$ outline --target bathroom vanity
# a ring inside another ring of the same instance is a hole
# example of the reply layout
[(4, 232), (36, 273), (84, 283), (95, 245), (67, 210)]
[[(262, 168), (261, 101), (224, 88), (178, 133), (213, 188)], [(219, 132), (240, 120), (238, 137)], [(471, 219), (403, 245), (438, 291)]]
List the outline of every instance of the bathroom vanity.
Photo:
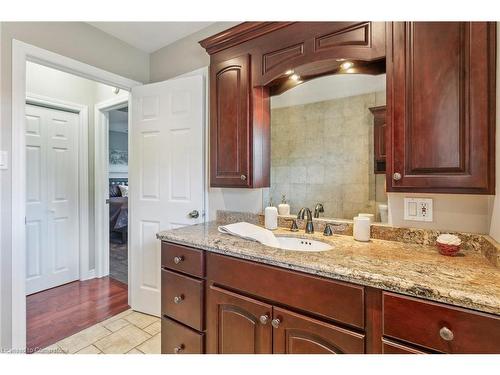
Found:
[[(438, 255), (434, 247), (393, 241), (373, 240), (368, 243), (360, 243), (345, 235), (335, 235), (326, 239), (321, 235), (306, 235), (302, 232), (297, 236), (325, 241), (332, 245), (333, 250), (321, 252), (300, 252), (277, 249), (219, 233), (215, 222), (158, 233), (162, 242), (162, 353), (258, 353), (262, 354), (281, 353), (500, 353), (500, 276), (497, 269), (480, 254), (468, 250), (464, 257), (446, 258)], [(288, 230), (278, 228), (277, 235), (291, 235)]]

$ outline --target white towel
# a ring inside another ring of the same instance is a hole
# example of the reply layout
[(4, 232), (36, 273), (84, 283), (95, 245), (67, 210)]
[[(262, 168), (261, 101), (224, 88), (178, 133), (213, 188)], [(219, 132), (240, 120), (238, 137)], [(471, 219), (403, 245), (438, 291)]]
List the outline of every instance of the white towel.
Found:
[(236, 223), (218, 227), (219, 232), (236, 236), (244, 239), (256, 241), (268, 246), (275, 247), (279, 247), (279, 243), (276, 237), (271, 231), (253, 224), (242, 222)]

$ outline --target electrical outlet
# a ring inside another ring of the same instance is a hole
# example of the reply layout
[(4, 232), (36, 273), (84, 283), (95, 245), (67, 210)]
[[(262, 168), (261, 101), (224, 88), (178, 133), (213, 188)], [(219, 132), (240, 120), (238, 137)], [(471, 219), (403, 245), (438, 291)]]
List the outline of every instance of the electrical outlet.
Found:
[(424, 221), (433, 222), (433, 200), (429, 198), (404, 198), (404, 220), (417, 221)]

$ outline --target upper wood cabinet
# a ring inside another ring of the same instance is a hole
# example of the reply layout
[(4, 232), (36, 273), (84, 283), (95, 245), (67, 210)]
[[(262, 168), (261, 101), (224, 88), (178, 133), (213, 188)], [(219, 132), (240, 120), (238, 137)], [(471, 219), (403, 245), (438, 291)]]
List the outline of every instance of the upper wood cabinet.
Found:
[(408, 22), (404, 23), (391, 23), (387, 25), (387, 151), (387, 190), (394, 191), (494, 194), (495, 92), (495, 23), (477, 22)]
[(249, 187), (251, 183), (250, 167), (251, 147), (250, 121), (251, 117), (250, 110), (250, 55), (245, 55), (216, 64), (211, 65), (210, 72), (211, 97), (210, 102), (211, 127), (210, 136), (210, 176), (211, 186), (226, 187)]
[(334, 72), (341, 63), (340, 58), (347, 58), (361, 62), (359, 68), (372, 73), (385, 70), (385, 22), (360, 22), (246, 22), (199, 42), (210, 55), (210, 186), (215, 187), (229, 187), (254, 188), (270, 186), (270, 96), (286, 90), (290, 82), (285, 72), (293, 68), (305, 80)]

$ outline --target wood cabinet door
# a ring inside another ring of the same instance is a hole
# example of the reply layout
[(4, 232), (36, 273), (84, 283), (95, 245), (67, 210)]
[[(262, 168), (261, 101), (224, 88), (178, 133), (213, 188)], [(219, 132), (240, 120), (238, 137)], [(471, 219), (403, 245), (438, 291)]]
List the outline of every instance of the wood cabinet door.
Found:
[(251, 137), (250, 98), (250, 55), (244, 55), (211, 66), (210, 79), (210, 183), (212, 187), (251, 187), (251, 177), (250, 173), (251, 163), (251, 152), (250, 143)]
[(273, 353), (278, 354), (360, 354), (364, 353), (365, 341), (364, 335), (345, 329), (299, 314), (280, 308), (274, 306), (273, 315)]
[(373, 121), (374, 129), (373, 127), (374, 139), (374, 173), (379, 174), (384, 174), (386, 170), (386, 106), (371, 107), (370, 110), (374, 116)]
[(495, 23), (479, 22), (397, 22), (388, 24), (387, 51), (388, 128), (387, 149), (387, 191), (407, 191), (453, 193), (494, 193), (495, 87), (495, 60), (496, 28)]
[(271, 305), (213, 286), (208, 289), (207, 318), (207, 352), (211, 354), (272, 354), (272, 329), (271, 325), (272, 309)]

